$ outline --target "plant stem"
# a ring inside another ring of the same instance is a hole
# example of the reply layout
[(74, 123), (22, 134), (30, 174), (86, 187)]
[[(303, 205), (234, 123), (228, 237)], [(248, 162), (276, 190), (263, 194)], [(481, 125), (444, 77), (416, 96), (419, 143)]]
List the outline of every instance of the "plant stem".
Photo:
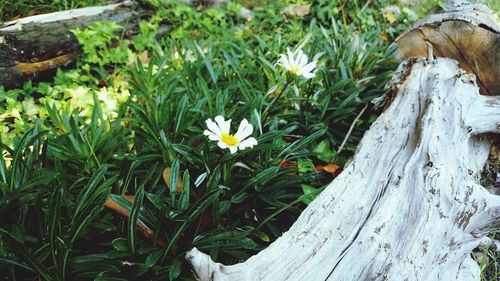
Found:
[(367, 102), (365, 105), (355, 118), (351, 124), (349, 129), (340, 146), (337, 151), (337, 153), (340, 153), (342, 150), (348, 139), (354, 128), (355, 124), (359, 119), (367, 108), (368, 106)]
[(268, 112), (269, 114), (270, 107), (271, 109), (276, 102), (282, 95), (285, 91), (288, 86), (291, 82), (291, 80), (287, 80), (289, 81), (286, 81), (282, 89), (275, 99), (272, 100), (270, 104), (265, 110), (262, 115), (262, 116), (261, 120), (264, 121), (267, 117)]
[(221, 162), (221, 161), (225, 154), (223, 150), (220, 156), (216, 162), (216, 165), (215, 166), (219, 165)]

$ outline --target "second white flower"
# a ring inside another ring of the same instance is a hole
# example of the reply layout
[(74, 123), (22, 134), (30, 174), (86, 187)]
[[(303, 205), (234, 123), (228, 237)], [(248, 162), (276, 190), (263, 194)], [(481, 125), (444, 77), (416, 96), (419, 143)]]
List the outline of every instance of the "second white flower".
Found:
[(287, 47), (287, 55), (281, 53), (277, 64), (281, 66), (286, 70), (297, 76), (302, 76), (307, 79), (313, 78), (315, 75), (314, 70), (317, 64), (317, 60), (313, 59), (313, 61), (308, 64), (308, 58), (306, 54), (301, 50), (293, 52)]

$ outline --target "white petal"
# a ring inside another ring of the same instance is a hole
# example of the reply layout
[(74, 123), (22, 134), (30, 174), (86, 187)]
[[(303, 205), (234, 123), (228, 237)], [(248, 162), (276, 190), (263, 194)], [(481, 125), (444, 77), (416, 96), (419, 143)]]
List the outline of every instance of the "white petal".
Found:
[(218, 126), (219, 126), (221, 133), (224, 133), (229, 134), (230, 128), (230, 126), (231, 120), (229, 120), (225, 121), (223, 116), (222, 118), (220, 115), (215, 117), (215, 121), (216, 121)]
[(237, 146), (230, 146), (229, 149), (231, 154), (235, 154), (233, 153), (237, 152)]
[(243, 141), (246, 138), (252, 134), (253, 130), (253, 126), (245, 119), (243, 119), (240, 124), (238, 130), (234, 136), (238, 139), (239, 142)]
[(303, 66), (302, 70), (305, 72), (309, 72), (313, 71), (316, 66), (317, 62), (315, 61), (314, 61), (310, 63), (304, 66)]
[(255, 145), (257, 145), (257, 140), (255, 138), (251, 137), (247, 139), (242, 141), (238, 144), (238, 148), (241, 150), (245, 149), (246, 148), (251, 148)]
[(207, 130), (204, 130), (203, 134), (206, 136), (208, 136), (209, 139), (213, 141), (219, 141), (220, 139), (220, 137), (211, 131)]
[(288, 61), (289, 64), (292, 65), (296, 64), (295, 61), (294, 55), (290, 49), (290, 48), (287, 47)]
[(210, 119), (208, 119), (205, 121), (208, 128), (211, 131), (216, 135), (220, 137), (220, 136), (222, 133), (218, 125)]
[(280, 57), (277, 63), (277, 64), (281, 66), (287, 70), (290, 70), (290, 65), (287, 58), (284, 54), (280, 54)]
[(297, 64), (301, 67), (305, 66), (307, 63), (308, 59), (306, 54), (301, 50), (300, 50), (298, 54), (298, 60)]
[(217, 142), (219, 143), (217, 143), (220, 148), (225, 149), (229, 147), (224, 143), (225, 142), (220, 141)]
[(308, 72), (306, 73), (302, 73), (301, 75), (306, 78), (309, 79), (315, 77), (315, 73)]

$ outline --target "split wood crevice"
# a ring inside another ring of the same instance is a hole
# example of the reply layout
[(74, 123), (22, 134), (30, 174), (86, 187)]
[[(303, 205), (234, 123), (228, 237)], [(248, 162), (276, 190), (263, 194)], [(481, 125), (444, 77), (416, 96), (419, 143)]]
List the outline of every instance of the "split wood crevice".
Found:
[[(388, 86), (389, 92), (384, 99), (389, 105), (366, 133), (359, 145), (352, 161), (344, 170), (304, 211), (289, 231), (261, 252), (244, 262), (228, 266), (215, 262), (207, 255), (194, 248), (185, 255), (201, 281), (258, 280), (281, 281), (306, 280), (310, 281), (329, 280), (339, 281), (350, 280), (451, 280), (480, 281), (480, 267), (470, 256), (471, 251), (481, 245), (495, 243), (485, 235), (500, 226), (500, 197), (489, 193), (479, 182), (481, 169), (488, 158), (491, 144), (483, 133), (500, 133), (500, 99), (497, 79), (489, 80), (487, 71), (498, 71), (498, 21), (491, 21), (495, 26), (484, 27), (481, 23), (459, 19), (459, 23), (450, 19), (424, 25), (438, 30), (450, 24), (445, 30), (456, 32), (455, 38), (460, 38), (463, 27), (467, 29), (470, 22), (477, 28), (484, 28), (491, 32), (482, 42), (491, 42), (489, 51), (479, 52), (471, 47), (474, 41), (465, 46), (453, 45), (460, 54), (446, 53), (446, 46), (457, 40), (435, 41), (420, 36), (421, 42), (410, 32), (402, 36), (410, 36), (412, 40), (400, 39), (397, 44), (412, 44), (425, 47), (426, 52), (416, 54), (422, 58), (411, 58), (402, 63)], [(466, 19), (467, 12), (476, 13), (476, 5), (457, 7)], [(428, 54), (428, 42), (438, 59)], [(485, 54), (491, 55), (491, 59), (475, 57)], [(404, 58), (413, 56), (400, 52)], [(481, 84), (476, 83), (476, 75), (480, 78)], [(412, 28), (418, 33), (421, 26)], [(448, 17), (442, 14), (439, 19)]]

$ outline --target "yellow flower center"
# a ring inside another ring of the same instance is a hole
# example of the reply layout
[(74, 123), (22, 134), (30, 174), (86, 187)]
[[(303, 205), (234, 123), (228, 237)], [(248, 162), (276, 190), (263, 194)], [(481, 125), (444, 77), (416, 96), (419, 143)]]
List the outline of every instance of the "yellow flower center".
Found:
[(301, 69), (299, 66), (295, 65), (291, 65), (290, 68), (290, 72), (294, 73), (292, 74), (297, 74)]
[(223, 133), (220, 138), (222, 142), (229, 146), (233, 146), (239, 143), (238, 139), (235, 136), (225, 133)]

